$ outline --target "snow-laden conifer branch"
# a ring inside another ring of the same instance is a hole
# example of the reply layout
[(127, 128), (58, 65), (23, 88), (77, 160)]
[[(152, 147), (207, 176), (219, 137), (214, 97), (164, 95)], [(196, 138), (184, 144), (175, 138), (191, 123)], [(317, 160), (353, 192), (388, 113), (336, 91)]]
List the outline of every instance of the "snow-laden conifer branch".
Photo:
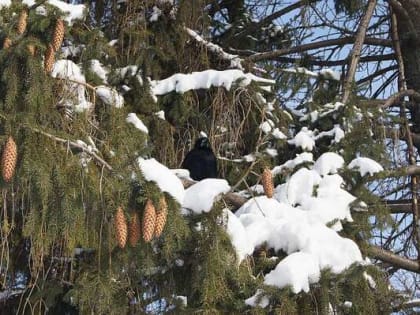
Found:
[(57, 142), (65, 144), (73, 148), (76, 148), (89, 155), (94, 159), (100, 164), (108, 170), (111, 171), (113, 170), (112, 166), (106, 162), (106, 161), (93, 151), (86, 145), (72, 141), (62, 138), (56, 136), (41, 130), (37, 128), (34, 128), (30, 127), (29, 129), (35, 132), (43, 135)]
[(199, 34), (192, 30), (187, 27), (183, 27), (189, 35), (195, 40), (199, 43), (205, 46), (210, 51), (214, 53), (220, 58), (223, 60), (229, 61), (230, 62), (230, 66), (233, 68), (243, 69), (241, 64), (242, 60), (236, 55), (230, 54), (224, 51), (221, 47), (202, 38)]

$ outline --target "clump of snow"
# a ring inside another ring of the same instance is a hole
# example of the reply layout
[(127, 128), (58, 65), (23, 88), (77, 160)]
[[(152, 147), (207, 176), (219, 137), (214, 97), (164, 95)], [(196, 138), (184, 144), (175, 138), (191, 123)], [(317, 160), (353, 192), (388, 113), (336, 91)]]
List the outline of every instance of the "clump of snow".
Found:
[(275, 139), (279, 139), (283, 140), (288, 138), (287, 137), (284, 133), (279, 130), (279, 128), (275, 128), (272, 130), (272, 134)]
[(297, 166), (301, 164), (306, 163), (313, 162), (313, 154), (309, 152), (304, 152), (300, 154), (297, 154), (295, 158), (293, 160), (289, 160), (283, 164), (279, 166), (273, 167), (272, 172), (273, 176), (280, 174), (284, 169), (287, 169), (292, 170)]
[(321, 138), (326, 136), (331, 137), (333, 137), (333, 143), (338, 143), (344, 138), (345, 134), (344, 132), (339, 125), (334, 125), (334, 128), (328, 131), (324, 131), (319, 133), (315, 138), (315, 140), (317, 140)]
[(198, 89), (208, 89), (211, 87), (223, 87), (229, 91), (232, 85), (235, 82), (242, 86), (246, 86), (253, 82), (257, 82), (267, 84), (274, 84), (274, 81), (258, 77), (250, 73), (244, 73), (243, 71), (234, 69), (221, 71), (213, 70), (207, 70), (200, 72), (195, 72), (188, 74), (177, 73), (166, 79), (158, 81), (150, 81), (152, 92), (155, 96), (167, 94), (173, 91), (180, 93), (184, 93), (191, 90)]
[(0, 9), (4, 7), (7, 7), (11, 5), (11, 0), (0, 0)]
[(324, 78), (333, 80), (338, 81), (340, 81), (340, 74), (337, 72), (331, 69), (323, 69), (319, 71), (319, 74), (323, 76)]
[(165, 120), (165, 113), (162, 109), (161, 111), (159, 111), (155, 113), (154, 114), (159, 118), (163, 120)]
[(158, 21), (159, 17), (161, 16), (162, 12), (157, 6), (153, 6), (152, 11), (151, 17), (149, 19), (150, 22), (154, 22)]
[(274, 127), (274, 123), (270, 120), (269, 119), (260, 124), (259, 129), (260, 129), (266, 134), (270, 133), (272, 130), (273, 125)]
[(145, 133), (148, 134), (148, 129), (144, 124), (138, 117), (135, 113), (129, 113), (126, 119), (126, 120), (128, 123), (132, 123), (136, 128)]
[(293, 139), (289, 140), (288, 141), (289, 144), (294, 145), (297, 147), (301, 147), (302, 149), (303, 150), (312, 151), (315, 145), (314, 135), (313, 131), (310, 130), (306, 127), (302, 127), (302, 128), (296, 135)]
[(299, 293), (300, 291), (309, 292), (309, 284), (318, 282), (320, 277), (320, 270), (318, 262), (313, 255), (301, 252), (297, 252), (288, 256), (279, 263), (274, 270), (273, 270), (265, 276), (264, 284), (280, 287), (291, 285), (293, 293)]
[(185, 179), (190, 179), (190, 175), (188, 170), (186, 169), (171, 169), (172, 172), (178, 177), (182, 179), (187, 178)]
[(188, 210), (197, 214), (205, 212), (209, 212), (212, 208), (213, 204), (218, 198), (221, 194), (226, 193), (231, 189), (227, 181), (223, 179), (208, 178), (202, 180), (185, 190), (185, 194), (184, 201), (182, 207), (187, 210), (183, 212), (188, 214)]
[(270, 148), (266, 148), (265, 151), (268, 155), (272, 157), (276, 157), (278, 155), (278, 151), (276, 149)]
[(364, 175), (368, 174), (371, 176), (375, 174), (376, 173), (383, 171), (383, 167), (380, 164), (373, 160), (369, 158), (362, 157), (358, 157), (358, 158), (353, 159), (348, 166), (349, 169), (358, 169), (360, 173), (361, 176), (366, 176)]
[(59, 105), (73, 109), (79, 112), (89, 109), (94, 105), (86, 100), (86, 90), (85, 88), (86, 80), (79, 66), (72, 61), (62, 59), (55, 62), (50, 76), (57, 78), (65, 80), (65, 84), (64, 86), (65, 90), (63, 94), (67, 96), (60, 100)]
[[(266, 308), (269, 304), (269, 299), (264, 294), (262, 290), (260, 289), (258, 289), (254, 296), (251, 297), (245, 300), (245, 304), (250, 306), (254, 307), (258, 306), (262, 308)], [(258, 301), (259, 299), (259, 303)]]
[(104, 103), (105, 104), (109, 106), (113, 106), (117, 108), (120, 108), (124, 106), (124, 99), (122, 95), (118, 93), (115, 89), (110, 87), (101, 85), (96, 87), (95, 90), (97, 97), (99, 97)]
[(229, 209), (224, 209), (224, 212), (227, 217), (227, 232), (231, 239), (232, 244), (235, 248), (237, 254), (238, 262), (240, 262), (248, 255), (252, 253), (254, 249), (252, 245), (247, 240), (245, 227), (243, 226), (238, 217), (233, 214)]
[(319, 157), (315, 163), (313, 167), (313, 169), (317, 171), (320, 175), (335, 174), (339, 168), (342, 168), (344, 164), (344, 160), (341, 156), (336, 153), (332, 152), (326, 152)]
[[(63, 18), (70, 26), (76, 20), (81, 20), (85, 17), (84, 13), (86, 10), (86, 6), (82, 4), (69, 4), (64, 1), (56, 0), (48, 0), (47, 3), (51, 5), (56, 7), (67, 15)], [(23, 0), (22, 3), (28, 6), (32, 6), (36, 3), (35, 0)], [(0, 3), (0, 7), (3, 5), (10, 5), (10, 1), (3, 1)], [(42, 6), (37, 8), (37, 12), (39, 11), (38, 9), (40, 8), (45, 11), (45, 7)]]
[(290, 73), (302, 74), (310, 77), (314, 77), (314, 78), (318, 77), (318, 73), (313, 71), (311, 71), (304, 67), (295, 67), (297, 68), (292, 68), (282, 69), (281, 71), (285, 72)]
[(107, 83), (107, 79), (109, 72), (109, 70), (104, 67), (100, 61), (96, 59), (92, 59), (91, 61), (90, 59), (90, 70), (98, 76), (102, 81), (102, 83)]
[(141, 171), (144, 177), (148, 181), (152, 181), (157, 184), (161, 191), (167, 192), (174, 197), (177, 202), (182, 205), (184, 200), (185, 192), (183, 185), (180, 179), (170, 170), (164, 165), (160, 163), (153, 158), (149, 159), (138, 158), (138, 163)]
[(376, 283), (372, 276), (370, 275), (365, 271), (363, 273), (363, 277), (365, 278), (369, 285), (371, 289), (376, 289), (377, 284)]

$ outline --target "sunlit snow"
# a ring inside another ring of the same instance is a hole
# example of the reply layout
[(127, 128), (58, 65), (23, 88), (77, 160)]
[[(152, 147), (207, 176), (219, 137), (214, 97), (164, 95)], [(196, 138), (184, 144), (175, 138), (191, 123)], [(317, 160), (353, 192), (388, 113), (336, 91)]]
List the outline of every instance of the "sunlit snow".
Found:
[(373, 160), (369, 158), (363, 157), (357, 157), (350, 162), (348, 166), (349, 169), (358, 169), (360, 173), (361, 176), (365, 176), (366, 174), (373, 175), (376, 173), (383, 171), (383, 167), (380, 164)]
[(180, 204), (182, 204), (184, 200), (185, 193), (183, 185), (180, 179), (170, 170), (164, 165), (160, 163), (153, 158), (150, 159), (138, 158), (138, 163), (140, 168), (143, 175), (146, 180), (155, 182), (162, 191), (167, 192)]

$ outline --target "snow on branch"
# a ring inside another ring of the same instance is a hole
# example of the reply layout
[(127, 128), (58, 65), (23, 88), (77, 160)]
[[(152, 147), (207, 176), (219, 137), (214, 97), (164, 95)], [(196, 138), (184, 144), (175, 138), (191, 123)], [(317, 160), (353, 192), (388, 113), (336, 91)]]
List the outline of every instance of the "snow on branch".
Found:
[(161, 80), (150, 81), (153, 96), (157, 96), (166, 94), (174, 91), (178, 93), (182, 93), (196, 89), (208, 89), (212, 87), (223, 87), (228, 90), (230, 90), (233, 84), (237, 82), (239, 86), (247, 86), (253, 82), (257, 82), (261, 84), (267, 84), (271, 85), (276, 83), (274, 80), (262, 78), (250, 73), (245, 73), (241, 70), (234, 69), (219, 71), (211, 69), (199, 72), (194, 72), (187, 74), (177, 73), (168, 78)]
[[(69, 4), (64, 1), (56, 0), (43, 1), (50, 5), (54, 6), (64, 12), (66, 15), (63, 20), (67, 21), (70, 25), (76, 20), (82, 20), (85, 16), (86, 6), (83, 4)], [(36, 0), (23, 0), (22, 3), (30, 7), (36, 7), (36, 12), (41, 15), (45, 15), (45, 6), (37, 6)], [(0, 0), (0, 9), (10, 6), (12, 1), (8, 0)]]
[(225, 60), (230, 61), (230, 66), (233, 68), (243, 69), (241, 63), (242, 60), (236, 55), (230, 54), (226, 52), (219, 46), (204, 39), (198, 34), (194, 31), (186, 27), (184, 28), (186, 32), (193, 38), (198, 42), (206, 47), (212, 52), (218, 55), (221, 59)]

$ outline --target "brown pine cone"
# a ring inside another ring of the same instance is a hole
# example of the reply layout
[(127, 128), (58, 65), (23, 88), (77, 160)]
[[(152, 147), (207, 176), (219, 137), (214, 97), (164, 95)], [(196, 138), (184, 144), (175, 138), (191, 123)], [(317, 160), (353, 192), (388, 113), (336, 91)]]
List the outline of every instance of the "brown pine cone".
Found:
[(22, 10), (19, 16), (17, 26), (17, 33), (20, 35), (24, 33), (26, 29), (27, 25), (28, 12), (25, 8), (24, 10)]
[(2, 159), (2, 175), (5, 182), (9, 182), (12, 178), (14, 174), (16, 166), (17, 158), (17, 147), (15, 142), (11, 136), (10, 135), (6, 142), (3, 152)]
[(161, 196), (159, 200), (159, 205), (158, 210), (156, 216), (155, 230), (154, 233), (155, 237), (159, 237), (161, 235), (164, 228), (167, 220), (167, 216), (168, 208), (166, 200), (164, 196)]
[(11, 39), (8, 37), (7, 36), (4, 40), (3, 45), (3, 49), (7, 49), (11, 47), (12, 43)]
[(269, 198), (272, 198), (274, 193), (274, 186), (271, 172), (266, 166), (263, 171), (261, 180), (265, 195)]
[(137, 243), (139, 240), (141, 236), (141, 226), (139, 217), (137, 212), (134, 212), (131, 217), (131, 221), (130, 221), (128, 229), (129, 233), (128, 232), (129, 242), (130, 246), (134, 247)]
[(115, 233), (118, 245), (120, 248), (124, 248), (126, 244), (127, 238), (127, 223), (122, 207), (118, 207), (114, 220), (115, 229)]
[(35, 51), (36, 51), (35, 45), (31, 44), (28, 44), (27, 47), (28, 51), (31, 56), (34, 56), (35, 55)]
[(142, 225), (143, 238), (145, 242), (150, 242), (152, 239), (154, 235), (156, 218), (156, 211), (154, 206), (151, 200), (149, 199), (148, 199), (145, 206)]
[(51, 44), (54, 50), (54, 51), (58, 51), (60, 48), (64, 39), (65, 27), (64, 23), (62, 19), (58, 19), (55, 26), (54, 32), (52, 38)]
[(47, 73), (49, 73), (52, 71), (55, 61), (55, 53), (53, 48), (52, 45), (49, 45), (48, 48), (45, 53), (44, 60), (44, 68)]

